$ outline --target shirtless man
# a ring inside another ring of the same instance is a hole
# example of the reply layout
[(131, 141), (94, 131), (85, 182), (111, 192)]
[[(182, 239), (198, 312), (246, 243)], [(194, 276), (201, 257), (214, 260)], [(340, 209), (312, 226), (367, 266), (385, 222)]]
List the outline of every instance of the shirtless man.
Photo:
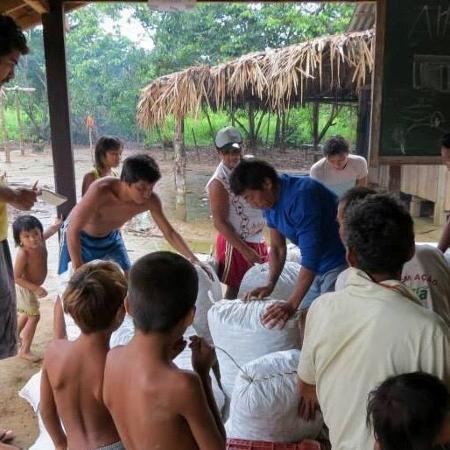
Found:
[[(149, 211), (157, 225), (168, 242), (192, 263), (202, 265), (189, 248), (181, 236), (171, 225), (164, 214), (160, 200), (157, 194), (153, 192), (153, 187), (161, 176), (157, 163), (148, 155), (143, 154), (129, 157), (124, 162), (120, 179), (113, 177), (105, 177), (93, 183), (80, 201), (74, 208), (66, 222), (61, 246), (59, 268), (58, 272), (61, 274), (67, 271), (70, 260), (74, 270), (84, 263), (96, 259), (107, 259), (116, 261), (127, 274), (131, 265), (128, 256), (120, 231), (120, 227), (134, 216), (145, 211)], [(65, 330), (61, 302), (57, 299), (54, 312), (54, 329), (55, 337), (61, 338), (65, 337)]]
[(76, 449), (95, 449), (124, 450), (117, 431), (109, 412), (102, 401), (102, 389), (104, 368), (111, 334), (120, 324), (124, 317), (123, 301), (126, 295), (127, 287), (126, 279), (117, 265), (106, 261), (94, 261), (85, 265), (73, 274), (64, 297), (64, 306), (81, 330), (81, 336), (75, 341), (55, 340), (47, 347), (42, 370), (40, 409), (45, 426), (57, 450)]
[(66, 235), (63, 241), (60, 256), (59, 274), (65, 272), (70, 259), (74, 270), (84, 263), (94, 259), (110, 259), (118, 263), (124, 271), (129, 271), (130, 263), (120, 231), (121, 227), (133, 217), (145, 211), (149, 211), (157, 225), (169, 243), (191, 262), (200, 264), (181, 236), (174, 229), (167, 219), (163, 211), (160, 199), (153, 191), (154, 186), (161, 176), (157, 163), (148, 155), (143, 154), (129, 157), (124, 162), (120, 179), (113, 177), (105, 177), (93, 183), (78, 204), (74, 207), (66, 224)]
[(196, 373), (178, 369), (172, 361), (174, 349), (193, 319), (198, 287), (197, 273), (190, 263), (180, 256), (169, 252), (155, 252), (140, 258), (133, 266), (130, 273), (128, 297), (125, 302), (126, 308), (133, 318), (136, 330), (135, 335), (126, 346), (114, 348), (109, 352), (105, 368), (103, 394), (105, 403), (111, 413), (126, 450), (158, 449), (171, 450), (225, 450), (225, 431), (212, 392), (209, 373), (214, 357), (214, 351), (198, 337), (191, 338), (192, 364)]

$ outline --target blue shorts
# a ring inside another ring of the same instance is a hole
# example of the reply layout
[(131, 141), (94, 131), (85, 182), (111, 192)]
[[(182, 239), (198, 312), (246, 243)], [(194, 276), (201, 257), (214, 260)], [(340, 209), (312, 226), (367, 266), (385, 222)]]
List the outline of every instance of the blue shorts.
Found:
[[(96, 259), (105, 260), (110, 260), (116, 262), (124, 271), (128, 271), (131, 265), (123, 239), (120, 230), (114, 230), (104, 237), (93, 237), (82, 231), (80, 233), (81, 257), (83, 262), (86, 263)], [(66, 226), (65, 226), (61, 240), (59, 260), (58, 275), (67, 271), (70, 257), (67, 245)]]

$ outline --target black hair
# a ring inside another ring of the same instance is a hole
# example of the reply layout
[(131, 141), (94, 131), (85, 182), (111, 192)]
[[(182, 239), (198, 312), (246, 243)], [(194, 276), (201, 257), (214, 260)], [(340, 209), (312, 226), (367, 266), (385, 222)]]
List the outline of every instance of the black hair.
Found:
[(40, 230), (41, 234), (43, 234), (43, 226), (41, 222), (35, 217), (30, 215), (24, 215), (17, 217), (14, 221), (12, 226), (13, 230), (13, 236), (16, 246), (21, 246), (20, 237), (20, 233), (24, 231), (30, 231), (36, 228)]
[(341, 135), (337, 135), (332, 137), (324, 144), (323, 149), (323, 153), (325, 157), (336, 155), (344, 153), (349, 154), (349, 144)]
[(233, 171), (230, 178), (230, 187), (232, 192), (236, 195), (240, 195), (244, 191), (248, 189), (255, 190), (263, 190), (263, 185), (266, 179), (270, 179), (270, 180), (274, 186), (278, 186), (279, 182), (277, 173), (271, 165), (265, 161), (254, 158), (249, 159), (242, 159)]
[(4, 15), (0, 15), (0, 57), (4, 56), (14, 51), (19, 51), (23, 55), (27, 54), (29, 51), (26, 41), (26, 37), (20, 28), (12, 18), (8, 16)]
[(102, 169), (104, 166), (103, 160), (106, 156), (107, 152), (117, 150), (121, 150), (123, 147), (123, 143), (119, 138), (111, 136), (102, 136), (97, 140), (95, 147), (95, 167), (98, 169)]
[(194, 267), (188, 260), (177, 254), (165, 251), (161, 251), (148, 254), (137, 260), (133, 265), (130, 272), (129, 281), (128, 299), (130, 307), (130, 313), (133, 318), (136, 328), (144, 333), (155, 332), (166, 332), (170, 330), (186, 316), (190, 310), (194, 307), (198, 291), (198, 276)]
[(130, 156), (124, 160), (121, 173), (120, 180), (130, 184), (135, 183), (142, 180), (151, 183), (155, 183), (162, 177), (158, 166), (155, 160), (150, 156), (146, 154), (138, 154), (140, 155)]
[(446, 133), (441, 139), (441, 147), (445, 147), (446, 149), (450, 149), (450, 133)]
[(374, 428), (374, 433), (381, 450), (430, 450), (434, 448), (435, 442), (443, 425), (450, 407), (450, 400), (449, 393), (445, 385), (435, 376), (420, 372), (414, 372), (391, 377), (386, 380), (376, 389), (370, 393), (367, 410), (367, 425)]
[(369, 196), (377, 193), (375, 190), (365, 186), (356, 186), (351, 188), (344, 192), (344, 194), (340, 197), (339, 202), (342, 205), (344, 205), (344, 211), (343, 209), (344, 215), (347, 208)]
[(363, 200), (356, 202), (345, 210), (344, 221), (344, 240), (348, 248), (354, 251), (357, 261), (357, 267), (369, 274), (374, 273), (385, 273), (394, 275), (401, 271), (404, 264), (411, 258), (411, 254), (414, 244), (413, 220), (407, 210), (394, 197), (384, 194), (376, 194), (369, 196)]

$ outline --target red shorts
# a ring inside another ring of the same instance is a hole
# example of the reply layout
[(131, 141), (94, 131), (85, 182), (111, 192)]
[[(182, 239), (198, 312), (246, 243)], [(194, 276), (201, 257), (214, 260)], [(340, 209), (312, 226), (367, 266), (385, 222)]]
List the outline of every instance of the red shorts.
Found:
[[(251, 266), (245, 259), (238, 250), (235, 249), (222, 235), (218, 234), (216, 240), (216, 260), (218, 264), (218, 272), (220, 281), (228, 286), (235, 288), (239, 288), (244, 275)], [(259, 243), (253, 243), (245, 242), (246, 245), (256, 251), (262, 258), (265, 263), (268, 259), (268, 250), (265, 242)]]

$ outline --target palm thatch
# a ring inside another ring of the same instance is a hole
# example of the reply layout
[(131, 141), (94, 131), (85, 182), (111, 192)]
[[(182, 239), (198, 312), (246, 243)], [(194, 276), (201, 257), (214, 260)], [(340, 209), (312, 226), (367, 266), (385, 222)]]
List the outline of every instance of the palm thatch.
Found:
[(370, 77), (374, 63), (374, 30), (361, 31), (332, 36), (322, 37), (284, 48), (248, 54), (226, 63), (213, 67), (202, 66), (192, 67), (154, 80), (142, 90), (137, 113), (138, 122), (144, 129), (162, 125), (169, 114), (179, 118), (189, 115), (197, 116), (202, 107), (209, 107), (215, 110), (225, 109), (232, 110), (253, 103), (258, 109), (282, 112), (294, 105), (315, 99), (331, 98), (337, 100), (355, 99), (359, 88), (370, 82)]

